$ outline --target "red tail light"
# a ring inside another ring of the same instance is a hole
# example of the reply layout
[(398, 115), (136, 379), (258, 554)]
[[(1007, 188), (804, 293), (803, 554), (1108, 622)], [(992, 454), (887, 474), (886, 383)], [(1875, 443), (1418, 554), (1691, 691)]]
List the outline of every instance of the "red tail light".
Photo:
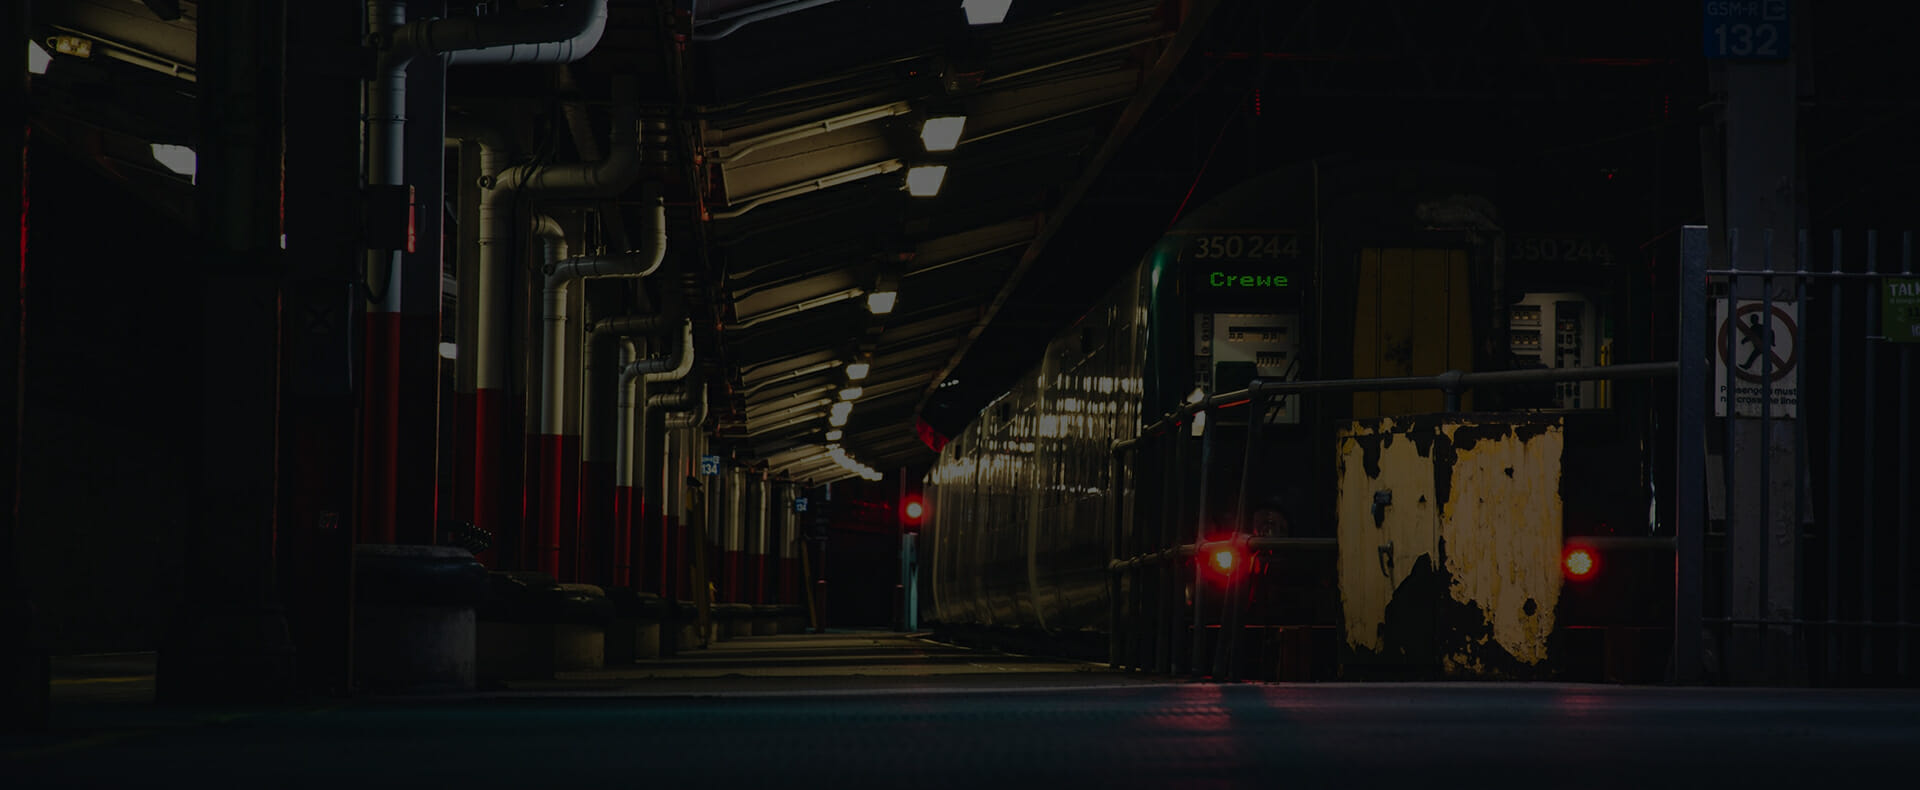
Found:
[(1214, 552), (1210, 562), (1216, 572), (1225, 573), (1231, 573), (1235, 563), (1235, 553), (1230, 549), (1222, 549)]
[(1571, 546), (1565, 550), (1562, 566), (1567, 579), (1574, 581), (1583, 581), (1593, 578), (1597, 573), (1599, 566), (1598, 553), (1591, 548), (1580, 546)]
[(1230, 580), (1242, 567), (1246, 562), (1246, 552), (1243, 542), (1237, 540), (1207, 542), (1201, 543), (1198, 555), (1203, 574), (1220, 582)]

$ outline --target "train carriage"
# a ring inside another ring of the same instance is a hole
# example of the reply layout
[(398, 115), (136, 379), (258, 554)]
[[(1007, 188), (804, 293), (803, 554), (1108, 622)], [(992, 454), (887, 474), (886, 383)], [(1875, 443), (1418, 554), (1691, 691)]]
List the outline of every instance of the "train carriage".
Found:
[[(1493, 522), (1445, 533), (1425, 496), (1393, 505), (1396, 518), (1435, 535), (1401, 541), (1424, 551), (1386, 550), (1379, 579), (1360, 579), (1355, 564), (1373, 557), (1375, 535), (1353, 533), (1358, 488), (1379, 482), (1346, 471), (1365, 448), (1417, 430), (1442, 431), (1447, 448), (1465, 423), (1436, 416), (1449, 404), (1441, 391), (1396, 390), (1290, 394), (1249, 403), (1222, 403), (1142, 437), (1140, 430), (1188, 403), (1263, 381), (1335, 381), (1506, 369), (1593, 365), (1606, 288), (1547, 295), (1507, 291), (1506, 242), (1490, 173), (1466, 164), (1319, 159), (1247, 180), (1184, 217), (1077, 322), (1050, 340), (1038, 364), (946, 446), (928, 477), (929, 620), (941, 626), (1074, 638), (1107, 637), (1115, 664), (1203, 673), (1226, 648), (1221, 624), (1258, 635), (1232, 659), (1270, 677), (1279, 663), (1312, 667), (1311, 675), (1561, 674), (1568, 662), (1542, 662), (1549, 631), (1558, 644), (1572, 621), (1537, 612), (1547, 598), (1597, 623), (1609, 616), (1554, 577), (1563, 542), (1599, 531), (1644, 537), (1646, 511), (1644, 414), (1604, 406), (1589, 387), (1463, 392), (1457, 409), (1506, 427), (1506, 442), (1543, 424), (1558, 448), (1589, 443), (1595, 452), (1563, 452), (1527, 471), (1553, 477), (1552, 524), (1517, 527), (1512, 540)], [(1487, 578), (1516, 580), (1483, 614), (1481, 643), (1500, 631), (1499, 650), (1415, 644), (1382, 635), (1448, 608), (1447, 588), (1481, 585)], [(1447, 558), (1448, 539), (1455, 545), (1552, 543), (1546, 560), (1497, 546), (1486, 559)], [(1115, 572), (1114, 563), (1183, 547), (1180, 563)], [(1528, 332), (1549, 335), (1555, 354), (1526, 357)], [(1436, 591), (1430, 580), (1408, 576), (1422, 559), (1442, 578)], [(1515, 317), (1551, 312), (1547, 330), (1515, 323)], [(1563, 459), (1579, 479), (1561, 481)], [(1410, 463), (1439, 465), (1424, 451)], [(1209, 558), (1241, 567), (1207, 569)], [(1246, 573), (1243, 586), (1222, 581)]]

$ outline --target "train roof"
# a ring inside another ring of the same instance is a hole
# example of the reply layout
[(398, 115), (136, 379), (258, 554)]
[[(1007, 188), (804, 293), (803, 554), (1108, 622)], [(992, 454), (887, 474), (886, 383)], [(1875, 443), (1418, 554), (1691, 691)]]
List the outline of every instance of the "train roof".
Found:
[(1473, 164), (1428, 160), (1363, 159), (1351, 156), (1334, 156), (1296, 163), (1250, 178), (1226, 190), (1181, 219), (1169, 230), (1170, 234), (1187, 234), (1218, 230), (1310, 229), (1317, 220), (1326, 229), (1365, 228), (1376, 230), (1464, 229), (1494, 230), (1500, 228), (1493, 172)]

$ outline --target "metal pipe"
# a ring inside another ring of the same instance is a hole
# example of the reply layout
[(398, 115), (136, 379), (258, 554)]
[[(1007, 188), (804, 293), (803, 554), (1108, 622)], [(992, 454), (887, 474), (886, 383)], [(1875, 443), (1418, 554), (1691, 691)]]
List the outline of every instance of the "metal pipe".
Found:
[(647, 243), (642, 249), (614, 255), (577, 257), (546, 267), (542, 303), (542, 378), (540, 390), (542, 395), (542, 433), (556, 433), (560, 425), (561, 389), (564, 373), (563, 327), (566, 320), (566, 292), (572, 280), (596, 277), (639, 278), (649, 276), (658, 270), (665, 258), (667, 246), (664, 202), (656, 192), (649, 200), (654, 205), (651, 218), (652, 232), (644, 236)]
[(742, 395), (749, 397), (768, 387), (804, 376), (838, 367), (847, 363), (842, 360), (829, 360), (774, 376), (748, 387), (741, 391)]
[(747, 199), (739, 206), (711, 213), (711, 219), (731, 219), (741, 216), (758, 207), (775, 201), (798, 196), (877, 175), (896, 172), (904, 166), (902, 160), (891, 159), (880, 162), (853, 168), (773, 190)]
[(1079, 53), (1067, 58), (997, 75), (983, 80), (980, 84), (983, 86), (1011, 80), (1103, 55), (1124, 51), (1149, 44), (1174, 38), (1176, 34), (1169, 32), (1093, 51)]
[(822, 134), (910, 113), (913, 107), (910, 103), (902, 101), (843, 114), (807, 124), (800, 127), (747, 139), (734, 146), (729, 146), (724, 155), (717, 158), (721, 164), (730, 164), (761, 148), (801, 141)]
[(730, 322), (724, 328), (733, 330), (747, 329), (772, 320), (828, 305), (859, 298), (868, 292), (863, 288), (855, 287), (767, 311), (747, 320)]
[(717, 16), (707, 22), (722, 23), (715, 32), (702, 32), (697, 29), (692, 36), (693, 40), (701, 42), (714, 41), (725, 37), (750, 24), (833, 3), (838, 0), (797, 0), (793, 2), (773, 2), (738, 10)]

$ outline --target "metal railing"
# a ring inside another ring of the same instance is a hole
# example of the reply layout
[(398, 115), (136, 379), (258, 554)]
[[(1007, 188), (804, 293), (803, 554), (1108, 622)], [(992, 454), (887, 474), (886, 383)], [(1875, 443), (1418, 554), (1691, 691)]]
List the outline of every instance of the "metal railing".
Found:
[[(1771, 231), (1714, 237), (1706, 227), (1689, 226), (1683, 234), (1679, 388), (1677, 452), (1679, 533), (1675, 660), (1677, 679), (1775, 683), (1870, 684), (1913, 683), (1910, 610), (1920, 596), (1914, 577), (1911, 445), (1916, 442), (1911, 364), (1920, 340), (1920, 298), (1901, 303), (1888, 289), (1896, 282), (1920, 284), (1913, 263), (1911, 232), (1898, 235), (1898, 271), (1881, 263), (1890, 247), (1875, 230), (1864, 232), (1864, 250), (1848, 255), (1849, 235), (1834, 230), (1818, 267), (1811, 235), (1802, 231), (1787, 245)], [(1881, 314), (1884, 302), (1906, 312), (1897, 322)], [(1713, 269), (1716, 252), (1735, 266)], [(1776, 267), (1777, 260), (1797, 251), (1792, 264)]]
[[(1206, 535), (1209, 482), (1214, 472), (1216, 421), (1202, 432), (1197, 506), (1186, 505), (1188, 441), (1173, 441), (1169, 474), (1158, 475), (1161, 495), (1149, 499), (1158, 512), (1144, 514), (1134, 501), (1116, 502), (1109, 585), (1111, 666), (1236, 680), (1249, 572), (1232, 572), (1217, 622), (1209, 621), (1194, 559), (1209, 542)], [(1232, 522), (1232, 538), (1253, 551), (1337, 551), (1336, 538), (1255, 536), (1247, 533), (1248, 491), (1269, 399), (1297, 395), (1436, 390), (1444, 394), (1445, 412), (1458, 412), (1464, 393), (1474, 388), (1674, 377), (1682, 370), (1678, 362), (1648, 362), (1593, 367), (1475, 372), (1451, 371), (1431, 376), (1299, 381), (1255, 381), (1245, 388), (1187, 403), (1141, 430), (1139, 436), (1113, 443), (1110, 473), (1114, 492), (1140, 492), (1142, 474), (1133, 476), (1134, 485), (1122, 484), (1151, 450), (1165, 451), (1164, 442), (1181, 438), (1178, 429), (1198, 415), (1246, 406), (1249, 417)], [(1187, 605), (1188, 584), (1193, 584), (1191, 631), (1174, 617)], [(1190, 510), (1196, 511), (1190, 541), (1180, 528)], [(1152, 610), (1151, 628), (1136, 628)], [(1218, 626), (1210, 646), (1206, 636), (1210, 626)], [(1190, 651), (1179, 651), (1181, 641), (1189, 641)], [(1211, 646), (1212, 662), (1205, 660)]]

